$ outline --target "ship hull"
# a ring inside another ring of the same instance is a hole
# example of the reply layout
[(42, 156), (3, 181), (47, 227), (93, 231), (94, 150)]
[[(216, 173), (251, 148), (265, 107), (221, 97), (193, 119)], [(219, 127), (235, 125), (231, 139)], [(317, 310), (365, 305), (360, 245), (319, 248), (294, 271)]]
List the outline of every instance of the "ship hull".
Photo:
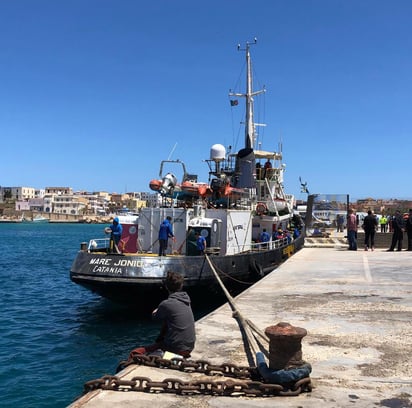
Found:
[[(178, 255), (164, 256), (129, 254), (122, 255), (90, 252), (80, 250), (72, 264), (70, 276), (72, 281), (98, 294), (115, 302), (143, 309), (154, 309), (160, 301), (166, 298), (167, 294), (163, 287), (163, 281), (168, 271), (180, 272), (185, 278), (184, 289), (191, 296), (194, 307), (201, 306), (207, 303), (219, 302), (222, 298), (223, 292), (208, 261), (205, 256), (182, 256)], [(304, 238), (301, 236), (289, 244), (283, 247), (222, 256), (216, 255), (210, 255), (209, 259), (215, 270), (233, 297), (273, 270), (295, 252), (303, 246)]]

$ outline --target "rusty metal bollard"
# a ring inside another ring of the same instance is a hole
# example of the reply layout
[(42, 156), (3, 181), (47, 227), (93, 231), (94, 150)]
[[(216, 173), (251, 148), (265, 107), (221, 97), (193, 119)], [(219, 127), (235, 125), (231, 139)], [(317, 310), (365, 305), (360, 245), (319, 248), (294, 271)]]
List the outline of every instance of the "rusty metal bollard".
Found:
[(307, 330), (303, 328), (293, 326), (285, 322), (281, 322), (276, 325), (267, 327), (264, 332), (268, 336), (270, 341), (269, 346), (269, 368), (273, 370), (280, 370), (288, 368), (299, 367), (305, 363), (302, 358), (302, 347), (301, 342), (303, 337), (307, 335)]

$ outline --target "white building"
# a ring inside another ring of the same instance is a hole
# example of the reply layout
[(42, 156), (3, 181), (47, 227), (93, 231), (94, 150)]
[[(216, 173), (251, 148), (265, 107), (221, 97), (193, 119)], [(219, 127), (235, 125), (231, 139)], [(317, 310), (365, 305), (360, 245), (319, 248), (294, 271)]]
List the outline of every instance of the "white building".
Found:
[(58, 194), (73, 194), (73, 191), (71, 187), (63, 187), (59, 186), (57, 187), (46, 187), (45, 190), (45, 195)]
[(45, 195), (45, 189), (36, 189), (35, 192), (35, 197), (37, 198), (41, 198), (42, 200)]
[(39, 197), (32, 199), (29, 200), (30, 211), (40, 211), (40, 212), (44, 211), (44, 196), (40, 197)]
[(9, 200), (20, 201), (26, 201), (30, 199), (35, 197), (35, 189), (30, 187), (0, 187), (0, 202), (5, 202)]
[(79, 196), (72, 194), (47, 194), (44, 198), (44, 211), (51, 213), (59, 214), (82, 215), (87, 207), (87, 200)]
[(87, 208), (85, 210), (86, 214), (100, 215), (104, 215), (109, 213), (109, 208), (110, 196), (105, 193), (102, 194), (97, 192), (89, 193), (91, 192), (80, 191), (82, 192), (76, 192), (75, 195), (80, 197), (86, 201)]

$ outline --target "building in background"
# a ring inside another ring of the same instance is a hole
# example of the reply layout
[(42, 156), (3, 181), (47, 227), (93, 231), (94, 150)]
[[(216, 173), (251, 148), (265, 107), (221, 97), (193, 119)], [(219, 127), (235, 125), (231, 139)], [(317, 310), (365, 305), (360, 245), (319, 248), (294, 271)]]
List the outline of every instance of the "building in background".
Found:
[(35, 198), (35, 189), (30, 187), (0, 187), (0, 202), (22, 201), (26, 201), (32, 198)]

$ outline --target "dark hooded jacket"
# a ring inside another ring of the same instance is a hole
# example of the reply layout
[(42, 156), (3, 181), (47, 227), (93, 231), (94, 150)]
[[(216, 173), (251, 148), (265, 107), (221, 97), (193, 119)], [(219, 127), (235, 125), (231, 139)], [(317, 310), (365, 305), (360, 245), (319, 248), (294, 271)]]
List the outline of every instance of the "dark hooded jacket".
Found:
[(118, 244), (121, 238), (123, 229), (121, 223), (120, 225), (119, 218), (117, 217), (115, 217), (113, 221), (113, 224), (109, 227), (112, 232), (111, 231), (112, 236), (116, 243), (117, 244)]
[(192, 351), (194, 347), (196, 338), (195, 333), (194, 317), (191, 307), (191, 302), (190, 298), (186, 292), (180, 291), (182, 292), (175, 292), (170, 294), (168, 298), (160, 303), (157, 310), (153, 315), (154, 320), (165, 322), (166, 326), (166, 332), (163, 341), (166, 350), (176, 353), (180, 351)]
[(375, 230), (378, 224), (377, 218), (370, 212), (368, 212), (368, 214), (364, 219), (363, 223), (363, 227), (365, 231), (371, 231)]

